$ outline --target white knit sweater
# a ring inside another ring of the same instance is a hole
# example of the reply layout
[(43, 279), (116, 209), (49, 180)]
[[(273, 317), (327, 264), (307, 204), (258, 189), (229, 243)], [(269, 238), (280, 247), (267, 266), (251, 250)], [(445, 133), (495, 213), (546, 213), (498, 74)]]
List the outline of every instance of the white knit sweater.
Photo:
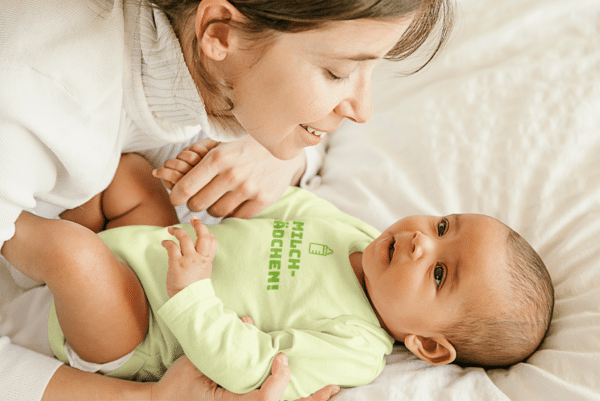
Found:
[[(64, 208), (71, 208), (83, 203), (107, 187), (115, 172), (121, 153), (155, 148), (170, 144), (189, 143), (207, 137), (222, 141), (232, 140), (244, 134), (224, 132), (211, 123), (185, 64), (178, 41), (164, 15), (137, 1), (111, 0), (3, 0), (0, 15), (0, 246), (14, 234), (14, 222), (23, 209), (33, 209), (40, 200)], [(60, 364), (55, 360), (15, 346), (8, 337), (0, 337), (0, 400), (40, 400), (48, 381)], [(317, 151), (307, 155), (307, 174), (315, 174), (320, 162)], [(159, 157), (174, 156), (183, 145), (172, 145), (152, 154)]]

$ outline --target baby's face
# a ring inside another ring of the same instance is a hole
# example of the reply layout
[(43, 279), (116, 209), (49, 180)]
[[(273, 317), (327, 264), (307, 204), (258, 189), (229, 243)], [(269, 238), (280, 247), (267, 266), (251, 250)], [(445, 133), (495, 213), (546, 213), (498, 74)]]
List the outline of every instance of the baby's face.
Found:
[(365, 249), (362, 260), (366, 287), (369, 298), (387, 329), (398, 340), (403, 342), (406, 335), (413, 334), (429, 337), (439, 337), (441, 328), (453, 324), (460, 324), (460, 318), (465, 307), (478, 308), (495, 307), (490, 297), (505, 282), (504, 275), (508, 257), (507, 244), (508, 228), (494, 218), (475, 214), (462, 214), (443, 217), (427, 216), (411, 216), (395, 223)]

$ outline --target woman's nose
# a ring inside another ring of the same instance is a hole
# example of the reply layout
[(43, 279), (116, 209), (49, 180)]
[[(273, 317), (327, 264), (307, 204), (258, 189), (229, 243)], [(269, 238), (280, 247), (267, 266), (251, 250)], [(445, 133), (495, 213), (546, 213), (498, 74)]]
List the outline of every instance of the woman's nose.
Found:
[(372, 113), (371, 97), (370, 78), (369, 79), (358, 82), (349, 96), (340, 102), (336, 109), (338, 114), (355, 122), (360, 123), (366, 123), (371, 119)]
[(417, 260), (425, 255), (430, 249), (432, 245), (431, 239), (419, 231), (416, 231), (413, 236), (412, 243), (412, 249), (410, 255), (412, 260)]

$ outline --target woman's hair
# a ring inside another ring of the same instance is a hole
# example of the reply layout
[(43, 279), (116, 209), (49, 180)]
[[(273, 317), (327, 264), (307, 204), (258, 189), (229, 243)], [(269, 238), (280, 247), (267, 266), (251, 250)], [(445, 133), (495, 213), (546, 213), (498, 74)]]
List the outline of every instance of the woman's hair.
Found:
[[(245, 23), (234, 26), (255, 43), (262, 43), (277, 33), (293, 33), (322, 28), (330, 22), (363, 19), (387, 20), (412, 15), (413, 20), (400, 39), (385, 58), (396, 61), (405, 59), (421, 47), (434, 30), (439, 30), (439, 36), (429, 56), (423, 64), (411, 73), (418, 71), (431, 61), (447, 40), (454, 21), (453, 0), (229, 0), (246, 19)], [(225, 111), (230, 111), (234, 104), (223, 94), (228, 85), (216, 81), (208, 72), (203, 64), (200, 47), (195, 32), (187, 32), (185, 38), (180, 38), (181, 43), (188, 43), (194, 50), (194, 79), (198, 79), (211, 94), (224, 102)], [(176, 31), (187, 24), (190, 18), (194, 18), (200, 1), (196, 0), (150, 0), (153, 5), (167, 15)]]
[(507, 281), (508, 290), (504, 293), (497, 292), (489, 297), (486, 311), (473, 305), (468, 305), (459, 324), (454, 324), (443, 332), (447, 340), (455, 347), (457, 354), (456, 362), (460, 364), (490, 367), (499, 367), (511, 365), (524, 360), (536, 351), (548, 332), (554, 308), (554, 291), (551, 278), (541, 258), (525, 239), (509, 227), (507, 240), (509, 260), (502, 277)]

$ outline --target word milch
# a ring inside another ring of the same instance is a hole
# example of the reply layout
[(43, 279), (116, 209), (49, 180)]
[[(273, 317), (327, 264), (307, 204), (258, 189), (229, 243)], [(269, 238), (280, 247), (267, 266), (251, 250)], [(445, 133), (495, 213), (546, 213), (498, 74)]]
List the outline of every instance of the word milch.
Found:
[(273, 227), (268, 269), (267, 290), (278, 290), (279, 288), (281, 270), (284, 251), (284, 244), (289, 244), (289, 251), (287, 251), (287, 268), (291, 275), (291, 277), (295, 277), (296, 273), (300, 268), (300, 265), (302, 253), (300, 248), (302, 244), (304, 227), (304, 223), (293, 221), (290, 235), (286, 237), (286, 229), (289, 229), (289, 222), (275, 220)]

